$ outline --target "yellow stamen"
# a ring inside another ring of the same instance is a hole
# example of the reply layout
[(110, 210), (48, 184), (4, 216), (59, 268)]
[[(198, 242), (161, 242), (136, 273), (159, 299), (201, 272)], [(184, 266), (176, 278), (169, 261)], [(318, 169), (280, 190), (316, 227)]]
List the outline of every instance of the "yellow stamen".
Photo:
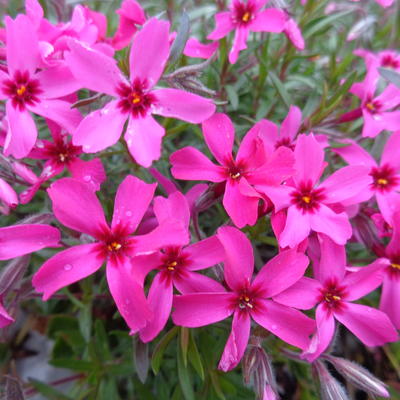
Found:
[(333, 295), (332, 298), (333, 300), (337, 301), (341, 300), (341, 297), (339, 296)]
[(370, 111), (374, 111), (375, 109), (375, 107), (373, 103), (369, 102), (367, 103), (366, 104), (366, 108), (370, 110)]
[(132, 99), (132, 103), (135, 104), (140, 103), (141, 101), (141, 96), (135, 93), (134, 93), (132, 97), (133, 97)]
[(400, 264), (392, 263), (391, 262), (391, 267), (395, 268), (396, 269), (400, 270)]
[(302, 199), (306, 204), (310, 204), (312, 199), (311, 198), (310, 196), (303, 196)]
[(167, 269), (170, 271), (174, 271), (176, 266), (177, 266), (177, 262), (175, 261), (172, 262), (167, 265)]
[(243, 15), (242, 20), (244, 22), (248, 22), (251, 16), (252, 15), (248, 12), (247, 12)]
[(19, 96), (23, 95), (26, 91), (26, 87), (23, 85), (22, 85), (17, 89), (17, 93)]
[(381, 185), (386, 185), (388, 184), (388, 180), (383, 178), (379, 178), (377, 181), (378, 184)]
[(232, 179), (236, 179), (240, 177), (240, 173), (238, 172), (233, 174), (232, 172), (230, 175)]
[(67, 154), (61, 154), (63, 153), (59, 154), (59, 158), (61, 162), (64, 162), (66, 160), (67, 156)]
[(107, 246), (108, 250), (111, 251), (117, 251), (121, 249), (122, 245), (119, 243), (117, 242), (113, 242)]

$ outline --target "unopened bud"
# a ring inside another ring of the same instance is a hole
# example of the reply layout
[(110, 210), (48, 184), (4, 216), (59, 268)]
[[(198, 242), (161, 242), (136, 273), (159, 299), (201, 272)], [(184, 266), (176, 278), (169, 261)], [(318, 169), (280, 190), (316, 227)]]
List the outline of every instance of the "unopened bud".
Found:
[(5, 296), (23, 277), (26, 271), (29, 264), (30, 256), (26, 254), (26, 256), (16, 258), (9, 262), (2, 270), (0, 276), (0, 296)]
[(345, 390), (341, 384), (331, 375), (325, 366), (321, 361), (315, 361), (312, 365), (313, 373), (316, 374), (319, 380), (320, 384), (321, 400), (350, 400)]
[(341, 358), (336, 357), (329, 355), (325, 355), (324, 358), (332, 364), (341, 375), (355, 386), (362, 390), (371, 394), (383, 397), (390, 397), (390, 394), (388, 392), (384, 383), (374, 376), (367, 370), (358, 364), (348, 360)]

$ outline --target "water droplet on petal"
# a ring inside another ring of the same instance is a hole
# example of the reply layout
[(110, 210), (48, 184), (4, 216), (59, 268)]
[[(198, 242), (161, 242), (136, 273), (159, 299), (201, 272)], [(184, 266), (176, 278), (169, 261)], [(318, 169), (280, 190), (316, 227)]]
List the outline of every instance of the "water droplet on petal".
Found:
[(132, 212), (130, 211), (126, 211), (126, 215), (127, 217), (131, 217), (132, 216)]
[(64, 269), (65, 271), (69, 271), (72, 270), (73, 267), (72, 264), (66, 264), (65, 266), (64, 264)]
[(44, 148), (44, 143), (42, 141), (38, 140), (36, 144), (36, 147), (40, 148)]
[(132, 144), (132, 139), (128, 139), (127, 141), (127, 145), (130, 147)]
[(83, 150), (90, 150), (91, 146), (92, 145), (84, 145), (83, 148)]
[(86, 182), (90, 182), (91, 180), (91, 176), (89, 175), (85, 175), (87, 176), (84, 176), (83, 180)]
[(125, 299), (125, 304), (129, 305), (131, 303), (129, 299)]
[(275, 324), (273, 324), (271, 328), (273, 331), (277, 330), (278, 326)]

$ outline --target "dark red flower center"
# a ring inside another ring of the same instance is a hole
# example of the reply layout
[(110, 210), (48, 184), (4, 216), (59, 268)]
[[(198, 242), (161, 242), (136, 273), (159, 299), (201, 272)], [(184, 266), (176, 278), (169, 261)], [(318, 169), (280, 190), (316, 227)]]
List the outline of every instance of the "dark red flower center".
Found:
[(394, 168), (386, 164), (385, 164), (380, 167), (373, 167), (369, 175), (372, 176), (373, 180), (372, 187), (376, 190), (382, 192), (387, 192), (392, 190), (394, 186), (395, 186), (399, 183), (399, 179)]
[(226, 171), (228, 179), (230, 179), (234, 181), (239, 181), (241, 177), (245, 177), (245, 166), (240, 163), (236, 163), (233, 159), (226, 161), (225, 166), (226, 164)]
[(248, 293), (244, 293), (240, 295), (238, 301), (238, 307), (243, 310), (248, 309), (246, 310), (251, 310), (254, 308), (253, 301), (253, 300), (250, 294)]
[(235, 1), (233, 5), (232, 22), (238, 25), (246, 25), (253, 20), (256, 12), (254, 4), (252, 2), (244, 3), (243, 3), (239, 1)]
[(381, 65), (384, 67), (396, 69), (400, 68), (400, 61), (389, 54), (386, 55), (381, 58)]
[(390, 258), (390, 263), (386, 270), (389, 275), (392, 279), (399, 279), (400, 281), (400, 255), (395, 255)]
[(38, 79), (31, 79), (28, 72), (16, 71), (14, 75), (14, 79), (4, 80), (2, 90), (4, 94), (10, 98), (13, 106), (21, 111), (25, 109), (26, 105), (33, 105), (41, 101), (37, 96), (42, 93)]
[(379, 113), (382, 107), (382, 103), (380, 101), (372, 99), (368, 99), (364, 104), (364, 108), (371, 114), (375, 114)]
[(49, 143), (45, 145), (45, 152), (48, 158), (52, 160), (54, 163), (59, 164), (65, 165), (75, 158), (82, 152), (80, 147), (74, 146), (71, 142), (67, 142), (62, 139), (53, 141), (55, 143)]
[(117, 87), (117, 92), (121, 98), (118, 103), (118, 107), (125, 113), (130, 113), (134, 118), (146, 116), (151, 106), (156, 102), (156, 98), (153, 94), (148, 91), (148, 85), (146, 81), (141, 81), (140, 79), (136, 78), (130, 86), (122, 83)]
[(288, 149), (294, 150), (295, 147), (290, 138), (286, 137), (278, 140), (275, 144), (275, 149), (277, 149), (282, 146), (285, 147), (290, 148)]
[(347, 294), (344, 286), (339, 286), (335, 279), (333, 279), (328, 281), (322, 289), (320, 289), (320, 296), (319, 301), (324, 302), (325, 306), (331, 309), (340, 309), (343, 305), (343, 298), (345, 298)]
[(297, 206), (297, 208), (305, 212), (312, 212), (318, 210), (321, 202), (325, 199), (324, 190), (323, 188), (313, 188), (312, 183), (310, 182), (303, 182), (299, 185), (298, 189), (291, 193), (291, 203)]

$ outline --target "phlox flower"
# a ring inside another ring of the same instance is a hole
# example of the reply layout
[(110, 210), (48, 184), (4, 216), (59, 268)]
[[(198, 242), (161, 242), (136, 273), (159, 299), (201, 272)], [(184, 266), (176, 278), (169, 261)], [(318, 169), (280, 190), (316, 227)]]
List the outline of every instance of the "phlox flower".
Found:
[(353, 53), (358, 56), (364, 58), (365, 63), (368, 70), (372, 68), (377, 68), (381, 67), (391, 69), (400, 72), (400, 54), (393, 50), (383, 50), (377, 53), (372, 52), (364, 49), (356, 49)]
[(151, 253), (165, 246), (180, 243), (186, 239), (187, 233), (177, 220), (170, 219), (146, 235), (132, 235), (137, 228), (153, 197), (156, 184), (148, 184), (129, 174), (118, 187), (111, 226), (107, 224), (101, 205), (93, 191), (88, 185), (72, 178), (64, 178), (54, 182), (47, 191), (53, 204), (53, 211), (58, 220), (67, 227), (91, 236), (95, 242), (73, 246), (60, 252), (45, 262), (35, 274), (32, 281), (33, 285), (38, 292), (43, 292), (43, 300), (47, 300), (57, 290), (88, 276), (95, 272), (106, 262), (106, 273), (109, 289), (121, 314), (133, 332), (143, 328), (152, 315), (141, 286), (131, 273), (131, 260), (135, 255)]
[(33, 159), (46, 160), (41, 173), (39, 177), (34, 177), (27, 181), (33, 185), (21, 193), (21, 202), (24, 204), (30, 201), (42, 184), (57, 175), (63, 172), (65, 168), (69, 170), (73, 178), (80, 180), (91, 186), (95, 190), (99, 190), (101, 183), (105, 181), (106, 177), (104, 168), (100, 159), (96, 158), (92, 160), (88, 161), (81, 160), (79, 157), (83, 152), (81, 147), (73, 145), (70, 138), (58, 125), (48, 122), (49, 129), (53, 140), (38, 140), (32, 150), (27, 157)]
[(398, 154), (398, 150), (400, 146), (400, 131), (392, 134), (387, 141), (382, 154), (379, 165), (370, 154), (360, 146), (354, 142), (349, 140), (345, 142), (349, 145), (332, 150), (338, 154), (351, 165), (363, 165), (369, 167), (368, 175), (372, 178), (370, 183), (364, 192), (364, 201), (375, 195), (380, 211), (386, 221), (390, 224), (392, 217), (394, 205), (400, 201), (400, 160)]
[(285, 28), (290, 30), (291, 26), (286, 26), (287, 17), (284, 11), (274, 8), (270, 8), (261, 10), (269, 0), (232, 0), (229, 7), (230, 11), (221, 12), (215, 15), (215, 20), (216, 26), (213, 32), (210, 33), (207, 38), (213, 40), (217, 40), (227, 36), (230, 31), (235, 30), (232, 48), (229, 54), (229, 61), (232, 65), (236, 62), (240, 51), (246, 48), (246, 42), (250, 32), (271, 32), (278, 33), (282, 32)]
[(6, 27), (7, 61), (8, 74), (0, 69), (0, 100), (6, 100), (6, 114), (8, 122), (8, 130), (4, 148), (4, 154), (8, 155), (12, 154), (15, 158), (21, 158), (26, 156), (34, 146), (37, 136), (37, 129), (30, 112), (43, 116), (56, 122), (69, 132), (73, 132), (81, 119), (80, 113), (75, 109), (71, 109), (69, 103), (58, 98), (74, 92), (78, 89), (79, 85), (68, 69), (63, 65), (56, 67), (38, 71), (39, 59), (39, 51), (37, 35), (28, 17), (20, 14), (14, 20), (7, 16), (5, 20)]
[(287, 183), (276, 188), (258, 185), (258, 190), (263, 191), (271, 200), (274, 204), (276, 212), (287, 208), (287, 216), (285, 226), (278, 239), (281, 247), (294, 247), (307, 238), (311, 230), (324, 233), (338, 244), (345, 244), (352, 234), (352, 228), (345, 212), (335, 212), (335, 205), (344, 201), (354, 204), (358, 202), (358, 196), (367, 188), (371, 180), (368, 174), (368, 168), (364, 166), (350, 166), (339, 169), (321, 183), (318, 182), (326, 165), (324, 161), (324, 151), (312, 134), (298, 136), (294, 152), (296, 173)]
[(309, 361), (313, 361), (323, 352), (327, 349), (333, 337), (335, 328), (335, 319), (344, 325), (367, 346), (379, 346), (398, 339), (398, 335), (389, 318), (385, 313), (368, 306), (352, 303), (376, 289), (382, 282), (383, 276), (381, 259), (365, 267), (360, 268), (357, 272), (346, 272), (346, 254), (344, 246), (338, 245), (324, 235), (320, 235), (320, 263), (314, 263), (314, 273), (315, 279), (304, 277), (287, 290), (274, 297), (274, 300), (289, 306), (295, 306), (301, 309), (310, 309), (317, 304), (316, 313), (317, 332), (314, 336), (309, 347), (302, 355)]
[(349, 112), (341, 117), (341, 121), (346, 122), (346, 115), (362, 116), (364, 120), (362, 135), (364, 137), (376, 137), (382, 130), (395, 131), (400, 129), (400, 110), (394, 110), (400, 103), (400, 89), (391, 83), (377, 96), (376, 91), (380, 75), (376, 68), (369, 68), (369, 69), (363, 82), (353, 84), (349, 91), (361, 99), (361, 106), (355, 110)]
[(0, 201), (2, 201), (6, 206), (5, 210), (4, 211), (8, 212), (9, 208), (15, 208), (18, 204), (18, 197), (14, 189), (4, 180), (0, 178)]
[(161, 145), (161, 139), (165, 133), (165, 129), (152, 117), (153, 113), (168, 117), (174, 117), (193, 123), (199, 123), (212, 115), (216, 109), (212, 101), (191, 93), (176, 89), (167, 88), (153, 89), (162, 74), (169, 55), (169, 23), (153, 18), (146, 23), (141, 31), (137, 33), (132, 43), (130, 54), (130, 82), (127, 81), (118, 68), (115, 60), (88, 47), (84, 44), (77, 41), (70, 41), (71, 52), (65, 56), (68, 64), (72, 72), (85, 88), (111, 95), (116, 99), (106, 104), (104, 108), (93, 112), (86, 116), (78, 127), (73, 136), (73, 144), (83, 146), (84, 152), (91, 153), (102, 150), (116, 143), (120, 136), (126, 121), (128, 121), (125, 138), (129, 151), (138, 163), (145, 167), (149, 167), (153, 161), (160, 157)]
[[(201, 292), (211, 290), (218, 291), (225, 290), (219, 283), (204, 275), (197, 273), (197, 271), (208, 268), (221, 262), (225, 254), (222, 246), (216, 236), (213, 236), (189, 245), (187, 241), (171, 246), (167, 246), (150, 255), (135, 257), (132, 261), (134, 268), (133, 272), (135, 276), (145, 275), (152, 270), (157, 271), (149, 290), (148, 299), (150, 307), (153, 312), (153, 318), (139, 331), (140, 339), (145, 342), (152, 340), (164, 327), (171, 312), (174, 286), (181, 293)], [(189, 238), (190, 209), (188, 201), (182, 193), (176, 191), (167, 198), (155, 197), (153, 210), (160, 224), (173, 218), (180, 220), (188, 233), (187, 237)]]
[(192, 147), (186, 147), (175, 152), (170, 157), (172, 175), (177, 179), (196, 180), (207, 180), (213, 182), (226, 182), (223, 204), (229, 216), (238, 227), (242, 227), (247, 224), (254, 225), (258, 217), (258, 203), (263, 197), (253, 186), (262, 183), (277, 188), (281, 182), (293, 174), (293, 155), (291, 150), (282, 147), (274, 151), (269, 151), (265, 145), (264, 137), (266, 132), (270, 127), (270, 122), (266, 120), (260, 121), (251, 128), (243, 139), (234, 160), (232, 153), (234, 138), (234, 127), (228, 116), (224, 114), (216, 114), (203, 123), (202, 127), (205, 140), (209, 148), (216, 159), (221, 165), (215, 165), (199, 151)]
[(224, 278), (229, 290), (217, 292), (211, 287), (207, 292), (178, 295), (174, 297), (172, 318), (175, 324), (188, 327), (196, 327), (208, 325), (222, 320), (233, 314), (232, 329), (219, 364), (220, 369), (227, 371), (235, 367), (240, 361), (245, 351), (249, 339), (251, 319), (284, 341), (305, 350), (309, 344), (309, 335), (315, 330), (315, 322), (294, 308), (284, 306), (268, 299), (287, 289), (302, 277), (308, 265), (308, 257), (292, 249), (283, 251), (271, 260), (257, 273), (256, 277), (252, 279), (254, 267), (253, 249), (250, 242), (242, 232), (232, 227), (223, 227), (218, 230), (218, 237), (224, 247), (226, 255), (224, 266)]

